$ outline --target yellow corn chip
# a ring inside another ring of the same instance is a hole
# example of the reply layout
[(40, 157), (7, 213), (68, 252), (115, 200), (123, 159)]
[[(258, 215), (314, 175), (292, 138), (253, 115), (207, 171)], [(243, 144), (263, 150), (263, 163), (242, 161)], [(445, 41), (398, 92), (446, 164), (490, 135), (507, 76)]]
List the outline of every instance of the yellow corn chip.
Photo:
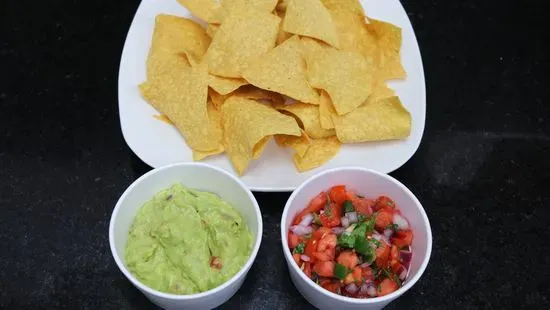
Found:
[(217, 93), (217, 92), (210, 88), (209, 87), (208, 94), (208, 95), (214, 106), (218, 109), (220, 109), (221, 106), (224, 102), (230, 95), (221, 95)]
[(261, 156), (267, 145), (270, 140), (271, 136), (268, 136), (262, 139), (254, 146), (252, 156), (253, 154), (253, 159), (259, 159)]
[(258, 87), (283, 94), (292, 98), (300, 101), (314, 104), (318, 104), (319, 98), (317, 91), (312, 88), (307, 81), (306, 68), (306, 64), (302, 54), (301, 42), (297, 36), (293, 36), (251, 64), (247, 70), (243, 72), (243, 77), (250, 83)]
[(290, 33), (311, 37), (321, 40), (335, 47), (339, 47), (338, 36), (329, 11), (324, 7), (320, 0), (289, 0), (288, 3), (283, 24), (283, 30)]
[(147, 60), (147, 78), (152, 79), (159, 75), (170, 72), (181, 63), (177, 57), (183, 57), (187, 54), (197, 57), (202, 57), (210, 44), (210, 40), (206, 35), (203, 28), (191, 20), (175, 16), (163, 14), (159, 14), (155, 19), (155, 27), (151, 44)]
[(329, 161), (333, 158), (339, 153), (341, 144), (335, 136), (321, 139), (312, 139), (310, 144), (306, 152), (303, 156), (299, 156), (299, 154), (295, 154), (293, 157), (293, 161), (298, 171), (301, 172), (307, 171), (321, 166)]
[(365, 24), (365, 17), (361, 15), (345, 10), (339, 10), (337, 11), (331, 11), (331, 16), (339, 36), (340, 50), (359, 53), (364, 56), (371, 56), (371, 52), (377, 49), (376, 43), (369, 33)]
[(368, 101), (351, 113), (341, 116), (333, 116), (333, 119), (338, 139), (344, 143), (353, 143), (369, 141), (391, 140), (396, 139), (404, 139), (410, 135), (411, 125), (411, 115), (403, 106), (398, 97), (391, 97), (375, 101)]
[(170, 73), (159, 76), (140, 85), (139, 87), (143, 97), (156, 109), (170, 119), (185, 139), (190, 148), (200, 151), (210, 151), (218, 148), (220, 141), (212, 131), (210, 127), (202, 125), (209, 123), (207, 111), (207, 106), (208, 74), (206, 64), (193, 67), (176, 68)]
[(251, 85), (245, 85), (234, 92), (234, 95), (245, 98), (250, 99), (261, 101), (266, 101), (273, 105), (283, 104), (284, 100), (282, 96), (278, 93), (269, 91), (255, 87)]
[(329, 96), (325, 91), (322, 91), (321, 94), (320, 99), (319, 112), (321, 127), (325, 129), (332, 129), (334, 128), (334, 124), (332, 120), (332, 115), (337, 115)]
[(335, 109), (339, 115), (343, 115), (352, 111), (367, 99), (372, 90), (372, 80), (373, 66), (366, 58), (357, 53), (340, 51), (333, 49), (324, 49), (323, 51), (315, 53), (309, 53), (306, 58), (307, 62), (307, 72), (310, 84), (314, 87), (323, 89), (329, 94)]
[(368, 100), (373, 100), (373, 101), (395, 96), (395, 92), (393, 89), (389, 88), (387, 84), (382, 80), (377, 78), (374, 82), (373, 86), (373, 90)]
[(207, 111), (211, 128), (212, 134), (214, 137), (218, 137), (220, 143), (219, 144), (218, 148), (210, 151), (199, 151), (193, 150), (193, 160), (198, 161), (203, 159), (206, 157), (222, 153), (226, 150), (223, 144), (223, 132), (221, 124), (221, 113), (217, 110), (212, 102), (208, 102)]
[(223, 8), (230, 14), (234, 11), (237, 11), (249, 9), (257, 10), (261, 12), (272, 12), (275, 8), (277, 4), (278, 0), (223, 0), (221, 3)]
[(215, 0), (177, 0), (180, 4), (188, 9), (192, 14), (201, 19), (209, 23), (219, 23), (218, 14), (221, 9), (221, 5)]
[(205, 55), (205, 58), (209, 66), (210, 73), (220, 76), (240, 78), (242, 73), (247, 68), (250, 63), (273, 48), (276, 40), (280, 18), (268, 12), (264, 13), (252, 10), (246, 11), (242, 10), (233, 12), (225, 18)]
[(301, 134), (300, 129), (294, 118), (280, 113), (276, 110), (266, 105), (244, 98), (236, 96), (232, 96), (226, 100), (222, 106), (222, 122), (224, 133), (224, 143), (226, 147), (227, 153), (235, 169), (240, 176), (244, 173), (253, 157), (253, 151), (256, 145), (263, 139), (268, 136), (279, 134), (293, 135), (298, 136)]
[(288, 0), (279, 0), (278, 5), (277, 3), (276, 10), (278, 11), (282, 11), (282, 12), (286, 11), (288, 3)]
[(234, 91), (243, 85), (248, 84), (244, 79), (238, 78), (232, 78), (220, 77), (215, 75), (209, 74), (209, 86), (219, 94), (224, 95), (228, 94)]
[(293, 149), (296, 153), (300, 157), (304, 156), (311, 143), (311, 140), (307, 134), (303, 130), (301, 136), (277, 135), (275, 135), (275, 140), (277, 144), (281, 147), (289, 147)]
[(402, 40), (401, 28), (389, 23), (373, 19), (369, 19), (370, 23), (366, 25), (371, 37), (372, 35), (377, 44), (377, 54), (379, 65), (376, 75), (382, 80), (397, 79), (403, 79), (406, 77), (406, 73), (401, 63), (400, 48), (401, 48)]
[(316, 106), (308, 104), (298, 102), (293, 104), (287, 104), (274, 107), (279, 110), (286, 111), (290, 113), (296, 117), (303, 126), (304, 129), (308, 136), (312, 138), (323, 138), (332, 136), (336, 135), (334, 129), (324, 129), (321, 127), (319, 106)]
[(333, 11), (345, 11), (350, 12), (364, 16), (364, 11), (359, 1), (357, 0), (321, 0), (325, 7), (330, 10)]
[(276, 40), (276, 45), (279, 45), (286, 40), (291, 37), (292, 37), (292, 34), (284, 31), (283, 29), (284, 17), (284, 12), (280, 11), (276, 11), (277, 16), (279, 16), (280, 17), (282, 21), (279, 26), (279, 29)]
[(206, 29), (206, 34), (211, 38), (213, 38), (220, 26), (221, 25), (215, 24), (208, 24), (208, 25)]

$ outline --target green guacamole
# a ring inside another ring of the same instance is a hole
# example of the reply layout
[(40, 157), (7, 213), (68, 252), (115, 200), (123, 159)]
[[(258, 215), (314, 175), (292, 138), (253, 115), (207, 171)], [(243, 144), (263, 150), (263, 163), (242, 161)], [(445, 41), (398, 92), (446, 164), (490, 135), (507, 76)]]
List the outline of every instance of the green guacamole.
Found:
[[(252, 238), (247, 226), (238, 212), (229, 204), (212, 193), (189, 189), (178, 183), (158, 193), (140, 209), (129, 232), (125, 255), (126, 264), (131, 273), (147, 286), (160, 291), (175, 294), (190, 294), (202, 292), (216, 287), (227, 281), (240, 270), (250, 256), (252, 245)], [(220, 263), (212, 266), (212, 261)]]

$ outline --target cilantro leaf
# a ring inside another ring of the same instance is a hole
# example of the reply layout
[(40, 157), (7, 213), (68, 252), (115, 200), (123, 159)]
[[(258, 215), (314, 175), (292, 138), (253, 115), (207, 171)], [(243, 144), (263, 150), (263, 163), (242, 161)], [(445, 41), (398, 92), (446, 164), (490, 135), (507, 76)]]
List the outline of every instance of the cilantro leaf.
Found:
[(377, 248), (381, 246), (381, 242), (376, 239), (373, 238), (368, 240), (373, 243), (376, 247)]
[(293, 254), (303, 254), (305, 249), (305, 245), (304, 242), (302, 242), (293, 249)]
[(357, 217), (359, 222), (363, 222), (364, 221), (366, 217), (364, 215), (360, 214), (359, 213)]
[(349, 272), (349, 270), (344, 266), (338, 263), (336, 263), (334, 269), (334, 273), (335, 277), (341, 280), (342, 280), (346, 277)]
[(318, 224), (316, 225), (320, 225), (323, 223), (321, 223), (319, 214), (315, 213), (313, 213), (313, 223)]
[(339, 236), (337, 244), (342, 247), (351, 248), (353, 248), (355, 244), (355, 236), (352, 234), (354, 233), (343, 233)]
[(367, 239), (363, 238), (356, 238), (355, 245), (354, 249), (355, 248), (356, 252), (360, 254), (364, 257), (364, 261), (368, 263), (372, 263), (376, 258), (375, 249)]
[(348, 200), (346, 200), (343, 204), (344, 213), (352, 212), (356, 211), (355, 210), (354, 206), (352, 202)]
[(388, 229), (393, 231), (397, 231), (399, 227), (397, 224), (391, 224), (387, 225), (385, 229)]
[(375, 225), (376, 221), (376, 217), (374, 213), (369, 219), (364, 222), (363, 222), (366, 226), (366, 232), (369, 233), (373, 232)]

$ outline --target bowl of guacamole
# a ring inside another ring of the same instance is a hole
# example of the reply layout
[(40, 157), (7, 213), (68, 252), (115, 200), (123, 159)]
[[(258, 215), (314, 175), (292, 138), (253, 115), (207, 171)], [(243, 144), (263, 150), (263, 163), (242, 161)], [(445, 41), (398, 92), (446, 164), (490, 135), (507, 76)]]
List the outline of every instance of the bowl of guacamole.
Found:
[(198, 163), (179, 163), (155, 169), (136, 180), (122, 195), (116, 205), (111, 218), (109, 235), (111, 248), (115, 261), (125, 276), (154, 303), (165, 309), (209, 309), (217, 307), (229, 299), (240, 287), (257, 254), (262, 234), (262, 221), (259, 207), (253, 195), (239, 179), (221, 169)]

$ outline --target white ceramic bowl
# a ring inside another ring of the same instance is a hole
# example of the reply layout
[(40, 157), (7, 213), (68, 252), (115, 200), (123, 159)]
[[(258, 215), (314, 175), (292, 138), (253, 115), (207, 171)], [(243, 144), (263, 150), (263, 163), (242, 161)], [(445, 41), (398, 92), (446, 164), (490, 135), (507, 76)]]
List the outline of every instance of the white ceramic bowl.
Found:
[[(257, 202), (250, 190), (237, 178), (219, 168), (199, 163), (178, 163), (161, 167), (150, 171), (139, 178), (122, 194), (115, 207), (111, 218), (109, 230), (109, 240), (112, 254), (119, 268), (135, 287), (139, 289), (145, 296), (155, 304), (165, 309), (212, 309), (222, 304), (232, 297), (241, 286), (256, 257), (261, 243), (263, 227), (261, 213)], [(251, 232), (254, 243), (250, 257), (240, 271), (224, 284), (205, 292), (189, 295), (177, 295), (165, 293), (155, 290), (143, 284), (130, 273), (125, 264), (124, 256), (128, 232), (136, 214), (143, 204), (161, 190), (167, 188), (178, 181), (186, 187), (217, 193), (224, 200), (228, 202), (239, 211)]]
[[(390, 176), (366, 169), (355, 167), (347, 167), (324, 171), (310, 178), (293, 192), (286, 204), (281, 221), (281, 237), (284, 254), (289, 270), (291, 279), (298, 290), (311, 304), (320, 309), (336, 309), (340, 310), (357, 309), (380, 309), (401, 295), (413, 286), (419, 279), (423, 273), (429, 261), (432, 247), (432, 236), (429, 221), (421, 204), (408, 188)], [(310, 200), (321, 191), (325, 191), (331, 187), (338, 184), (346, 185), (348, 189), (356, 190), (360, 194), (370, 197), (385, 195), (393, 199), (403, 215), (407, 218), (414, 233), (412, 248), (413, 255), (408, 276), (403, 286), (396, 291), (385, 296), (369, 299), (356, 299), (338, 295), (327, 291), (310, 280), (300, 269), (293, 259), (287, 243), (288, 230), (295, 215), (307, 206)]]

